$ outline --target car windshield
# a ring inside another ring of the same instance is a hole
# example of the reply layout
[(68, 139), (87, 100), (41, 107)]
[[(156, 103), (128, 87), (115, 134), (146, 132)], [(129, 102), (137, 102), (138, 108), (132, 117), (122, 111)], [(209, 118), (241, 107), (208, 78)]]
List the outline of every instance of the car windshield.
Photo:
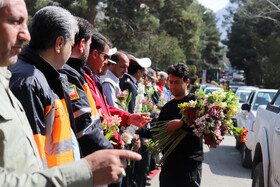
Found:
[(238, 96), (240, 100), (239, 99), (239, 103), (245, 103), (248, 98), (248, 97), (250, 93), (251, 92), (238, 92), (237, 91), (236, 96)]
[(258, 110), (256, 109), (260, 106), (258, 105), (267, 105), (269, 101), (270, 102), (271, 101), (274, 96), (275, 96), (276, 92), (259, 92), (256, 99), (255, 103), (253, 107), (253, 110)]
[(219, 87), (215, 88), (206, 88), (204, 94), (207, 95), (209, 93), (211, 93), (217, 90), (221, 90), (221, 88), (217, 88)]

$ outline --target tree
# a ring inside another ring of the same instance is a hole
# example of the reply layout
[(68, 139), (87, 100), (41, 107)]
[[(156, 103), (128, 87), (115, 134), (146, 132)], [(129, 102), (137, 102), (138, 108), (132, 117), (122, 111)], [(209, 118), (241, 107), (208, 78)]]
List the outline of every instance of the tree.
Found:
[[(267, 88), (275, 88), (279, 86), (279, 82), (274, 78), (280, 75), (279, 71), (272, 70), (279, 64), (279, 60), (275, 60), (278, 56), (279, 42), (279, 32), (280, 26), (278, 22), (274, 21), (275, 17), (271, 17), (274, 19), (265, 19), (258, 17), (254, 19), (247, 17), (248, 13), (255, 14), (261, 10), (261, 9), (265, 10), (267, 8), (265, 3), (258, 3), (254, 4), (250, 1), (246, 1), (234, 14), (234, 19), (231, 29), (228, 33), (229, 39), (224, 42), (228, 47), (228, 56), (233, 65), (239, 69), (245, 70), (246, 80), (249, 85), (254, 85), (263, 86)], [(243, 10), (246, 10), (247, 14), (245, 15)], [(273, 13), (269, 15), (274, 16)]]
[(36, 12), (37, 11), (43, 7), (50, 5), (53, 5), (60, 6), (70, 11), (73, 15), (81, 17), (88, 20), (89, 21), (93, 24), (97, 13), (96, 7), (99, 2), (103, 2), (100, 0), (25, 0), (29, 15), (29, 20), (31, 19)]

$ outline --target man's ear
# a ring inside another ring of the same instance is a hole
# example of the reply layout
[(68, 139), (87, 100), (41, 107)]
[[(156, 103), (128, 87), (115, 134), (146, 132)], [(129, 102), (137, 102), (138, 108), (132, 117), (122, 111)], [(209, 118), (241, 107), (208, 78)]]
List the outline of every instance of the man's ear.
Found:
[(83, 39), (79, 42), (78, 47), (78, 49), (81, 54), (83, 54), (85, 51), (85, 39)]
[(89, 58), (92, 59), (96, 59), (98, 56), (99, 55), (97, 50), (93, 50), (89, 55), (88, 60)]
[(188, 78), (185, 82), (188, 87), (190, 80)]
[(56, 40), (55, 45), (55, 51), (58, 53), (60, 53), (65, 44), (65, 40), (63, 36), (59, 36)]

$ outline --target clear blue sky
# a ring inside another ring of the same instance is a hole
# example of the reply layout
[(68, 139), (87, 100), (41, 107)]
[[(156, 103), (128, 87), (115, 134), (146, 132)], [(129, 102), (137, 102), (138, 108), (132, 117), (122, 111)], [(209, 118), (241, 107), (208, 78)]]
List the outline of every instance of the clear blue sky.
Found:
[(214, 11), (215, 12), (225, 7), (229, 2), (229, 0), (198, 0), (198, 2), (207, 8), (208, 8)]

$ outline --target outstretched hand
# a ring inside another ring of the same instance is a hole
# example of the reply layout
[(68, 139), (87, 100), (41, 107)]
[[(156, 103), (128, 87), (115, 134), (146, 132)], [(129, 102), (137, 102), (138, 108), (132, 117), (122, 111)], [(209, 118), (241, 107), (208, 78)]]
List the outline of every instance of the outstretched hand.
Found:
[(97, 151), (85, 157), (91, 169), (93, 176), (94, 181), (93, 182), (95, 186), (107, 184), (116, 183), (120, 181), (122, 177), (123, 168), (126, 168), (126, 164), (122, 160), (128, 159), (129, 160), (141, 160), (141, 155), (137, 153), (130, 151), (113, 149), (115, 150), (103, 150)]
[(130, 124), (135, 125), (133, 126), (141, 127), (141, 128), (145, 126), (147, 123), (151, 122), (152, 118), (149, 117), (149, 113), (134, 113), (133, 115), (132, 113), (128, 119), (127, 123)]
[(172, 120), (168, 122), (165, 126), (166, 130), (169, 134), (171, 134), (177, 129), (182, 127), (183, 125), (183, 121), (181, 120), (175, 119), (177, 120)]

